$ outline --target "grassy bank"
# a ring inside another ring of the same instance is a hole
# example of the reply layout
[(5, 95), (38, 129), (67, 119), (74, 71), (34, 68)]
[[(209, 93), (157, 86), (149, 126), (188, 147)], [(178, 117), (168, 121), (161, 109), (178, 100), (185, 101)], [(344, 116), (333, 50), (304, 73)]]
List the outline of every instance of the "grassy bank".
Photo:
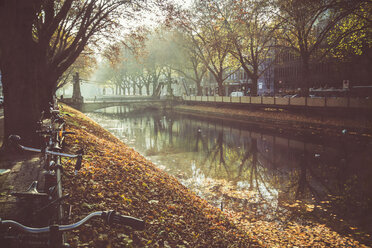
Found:
[(66, 176), (64, 180), (65, 194), (69, 193), (71, 197), (67, 200), (73, 207), (72, 222), (77, 220), (88, 213), (94, 211), (114, 209), (123, 214), (140, 218), (146, 221), (146, 230), (142, 232), (136, 232), (126, 228), (107, 228), (100, 222), (95, 223), (91, 226), (85, 226), (70, 235), (72, 246), (101, 247), (205, 247), (256, 247), (255, 242), (249, 238), (249, 235), (238, 228), (218, 209), (213, 207), (203, 200), (196, 196), (172, 177), (158, 169), (154, 165), (132, 149), (128, 147), (112, 135), (82, 114), (65, 106), (64, 111), (70, 113), (71, 117), (66, 117), (69, 130), (76, 132), (76, 135), (69, 137), (66, 144), (73, 151), (79, 148), (83, 148), (85, 152), (83, 167), (77, 176), (73, 176), (73, 161), (64, 161)]
[[(65, 106), (64, 111), (70, 113), (71, 117), (67, 117), (68, 129), (77, 133), (67, 139), (67, 146), (72, 152), (82, 147), (85, 152), (83, 167), (77, 176), (73, 176), (73, 165), (75, 161), (64, 160), (66, 175), (64, 179), (65, 193), (72, 195), (68, 201), (73, 207), (73, 213), (71, 222), (80, 219), (88, 213), (94, 211), (114, 209), (123, 214), (140, 218), (146, 221), (146, 230), (142, 232), (133, 231), (128, 228), (108, 228), (98, 221), (69, 235), (72, 246), (89, 247), (365, 247), (352, 238), (340, 234), (318, 221), (299, 222), (292, 219), (280, 222), (276, 221), (270, 222), (256, 219), (252, 216), (237, 216), (232, 213), (222, 212), (196, 196), (175, 179), (156, 167), (135, 151), (124, 144), (104, 129), (81, 113)], [(303, 210), (310, 215), (315, 211), (320, 210), (318, 206), (295, 203), (287, 208), (307, 208)], [(357, 229), (344, 223), (345, 229)]]

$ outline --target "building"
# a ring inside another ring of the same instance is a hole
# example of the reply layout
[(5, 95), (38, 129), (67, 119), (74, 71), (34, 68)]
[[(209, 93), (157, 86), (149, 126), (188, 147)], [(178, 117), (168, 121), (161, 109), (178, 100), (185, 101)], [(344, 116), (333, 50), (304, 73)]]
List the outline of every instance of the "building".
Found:
[[(372, 76), (371, 63), (366, 56), (354, 56), (347, 62), (334, 59), (330, 59), (321, 61), (314, 61), (310, 62), (310, 71), (308, 76), (309, 88), (334, 88), (339, 89), (343, 88), (343, 82), (347, 79), (350, 83), (350, 87), (357, 86), (363, 86), (372, 85)], [(303, 77), (302, 64), (300, 57), (294, 54), (289, 49), (279, 54), (276, 59), (276, 62), (273, 69), (274, 71), (274, 79), (276, 90), (275, 92), (278, 93), (297, 90), (300, 86)]]
[(247, 74), (244, 70), (243, 68), (238, 68), (240, 69), (236, 71), (228, 77), (225, 81), (225, 91), (228, 96), (233, 92), (243, 92), (244, 95), (248, 95), (250, 91), (250, 85), (252, 81), (248, 79), (248, 75)]

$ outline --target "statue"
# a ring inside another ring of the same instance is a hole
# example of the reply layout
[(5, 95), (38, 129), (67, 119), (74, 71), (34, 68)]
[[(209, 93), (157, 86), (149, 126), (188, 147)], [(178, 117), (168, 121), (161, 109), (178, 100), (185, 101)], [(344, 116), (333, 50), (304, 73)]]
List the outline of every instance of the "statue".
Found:
[(80, 81), (79, 74), (77, 71), (76, 73), (73, 77), (73, 90), (72, 101), (75, 103), (81, 103), (83, 102), (83, 98), (81, 94), (80, 85)]

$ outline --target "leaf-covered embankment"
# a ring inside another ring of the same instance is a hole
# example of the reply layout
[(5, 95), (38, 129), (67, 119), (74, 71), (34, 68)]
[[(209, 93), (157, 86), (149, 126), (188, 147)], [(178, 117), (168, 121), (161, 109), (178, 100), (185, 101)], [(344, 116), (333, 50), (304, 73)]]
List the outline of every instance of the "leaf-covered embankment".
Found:
[(64, 110), (72, 116), (66, 118), (69, 130), (77, 133), (67, 139), (66, 146), (72, 151), (82, 147), (85, 153), (83, 167), (77, 176), (73, 176), (73, 161), (68, 160), (64, 161), (65, 168), (64, 187), (64, 194), (70, 193), (68, 203), (72, 205), (73, 213), (70, 221), (76, 221), (92, 211), (109, 210), (113, 209), (123, 214), (140, 218), (146, 221), (146, 231), (138, 232), (122, 227), (109, 228), (99, 221), (83, 227), (69, 235), (72, 246), (103, 247), (195, 247), (257, 247), (254, 241), (250, 240), (247, 234), (243, 232), (228, 220), (225, 214), (210, 205), (204, 200), (196, 196), (175, 179), (154, 166), (154, 165), (132, 149), (128, 147), (108, 132), (79, 112), (64, 106)]

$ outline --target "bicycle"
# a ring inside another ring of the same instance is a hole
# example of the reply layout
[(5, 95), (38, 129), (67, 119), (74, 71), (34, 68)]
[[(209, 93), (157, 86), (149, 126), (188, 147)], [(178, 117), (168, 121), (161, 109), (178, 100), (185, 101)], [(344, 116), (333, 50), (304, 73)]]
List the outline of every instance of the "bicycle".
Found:
[[(7, 234), (2, 236), (2, 240), (0, 237), (1, 244), (15, 245), (11, 243), (6, 243), (9, 241), (15, 241), (18, 246), (24, 247), (25, 244), (28, 247), (39, 247), (62, 248), (66, 248), (70, 246), (61, 239), (62, 235), (60, 234), (62, 233), (73, 230), (84, 224), (88, 221), (93, 218), (100, 217), (104, 220), (107, 225), (111, 226), (115, 224), (119, 224), (133, 228), (133, 229), (141, 231), (145, 229), (145, 223), (143, 220), (129, 216), (126, 216), (118, 214), (114, 211), (110, 210), (111, 211), (99, 211), (91, 213), (84, 218), (77, 222), (72, 224), (67, 225), (63, 225), (55, 224), (43, 227), (37, 228), (33, 227), (25, 226), (18, 222), (11, 220), (0, 220), (0, 227), (5, 228), (9, 228), (6, 230)], [(12, 232), (11, 228), (15, 228), (23, 232), (31, 234), (49, 234), (47, 239), (40, 237), (35, 237), (32, 241), (16, 238), (16, 241), (13, 233)]]
[[(55, 109), (58, 105), (50, 103), (49, 114), (49, 118), (45, 118), (45, 112), (43, 111), (38, 122), (40, 130), (35, 131), (43, 138), (41, 149), (23, 146), (19, 143), (21, 139), (19, 136), (13, 135), (9, 136), (10, 143), (15, 145), (25, 151), (37, 152), (43, 154), (44, 162), (43, 170), (45, 170), (44, 179), (45, 179), (43, 192), (38, 191), (38, 181), (33, 181), (27, 190), (23, 192), (13, 192), (12, 195), (16, 196), (18, 200), (22, 202), (22, 205), (28, 205), (37, 203), (42, 206), (33, 210), (31, 217), (37, 216), (41, 213), (47, 212), (49, 214), (43, 216), (48, 218), (48, 221), (55, 223), (62, 223), (64, 219), (64, 211), (61, 202), (68, 196), (63, 196), (62, 194), (61, 171), (62, 173), (61, 157), (77, 158), (77, 161), (75, 165), (75, 174), (81, 167), (83, 150), (81, 150), (75, 155), (68, 154), (60, 152), (62, 148), (63, 138), (68, 134), (72, 134), (74, 133), (65, 131), (65, 122), (60, 114), (58, 109)], [(40, 222), (40, 217), (36, 219)], [(60, 238), (64, 241), (64, 236)], [(46, 219), (41, 218), (43, 222)], [(35, 223), (37, 221), (33, 220), (31, 221)]]
[[(79, 150), (77, 154), (72, 154), (62, 153), (63, 141), (65, 136), (74, 132), (65, 131), (65, 122), (59, 112), (51, 105), (49, 112), (49, 119), (44, 119), (45, 112), (43, 112), (39, 122), (40, 130), (36, 131), (43, 138), (42, 147), (40, 148), (27, 147), (20, 144), (21, 138), (14, 134), (9, 137), (10, 142), (20, 148), (21, 150), (35, 152), (43, 154), (44, 160), (45, 178), (44, 191), (41, 192), (37, 190), (38, 182), (36, 181), (32, 182), (29, 188), (24, 192), (13, 192), (12, 194), (21, 199), (28, 201), (36, 199), (43, 200), (43, 205), (39, 208), (33, 209), (36, 215), (48, 211), (47, 217), (49, 223), (47, 227), (37, 228), (25, 226), (20, 223), (13, 220), (9, 220), (1, 221), (1, 226), (6, 226), (10, 228), (2, 235), (0, 235), (2, 240), (16, 240), (16, 243), (27, 244), (27, 247), (33, 246), (40, 247), (40, 240), (43, 240), (44, 246), (51, 247), (68, 247), (65, 241), (66, 240), (64, 232), (76, 228), (92, 218), (98, 216), (105, 218), (107, 223), (111, 224), (115, 222), (121, 223), (132, 227), (139, 230), (143, 230), (144, 226), (144, 221), (133, 217), (117, 215), (114, 211), (94, 212), (79, 222), (69, 225), (62, 225), (65, 220), (63, 207), (61, 203), (68, 195), (62, 195), (62, 185), (61, 176), (62, 172), (61, 157), (76, 158), (75, 173), (81, 168), (83, 151)], [(14, 230), (14, 228), (32, 235), (25, 238), (14, 238), (19, 236)], [(38, 234), (43, 234), (49, 232), (49, 236), (47, 237)]]
[[(38, 182), (35, 180), (25, 192), (13, 192), (12, 195), (29, 201), (38, 200), (43, 202), (41, 208), (35, 210), (34, 214), (44, 213), (46, 210), (49, 214), (43, 216), (48, 216), (48, 220), (58, 224), (64, 221), (64, 211), (61, 202), (69, 196), (63, 196), (62, 191), (62, 183), (61, 178), (62, 166), (60, 162), (60, 157), (77, 158), (77, 161), (75, 165), (75, 173), (81, 168), (82, 158), (82, 152), (77, 154), (70, 154), (53, 151), (53, 142), (44, 149), (40, 149), (23, 146), (18, 142), (22, 139), (18, 136), (12, 134), (9, 138), (11, 143), (18, 146), (21, 149), (26, 151), (37, 152), (44, 154), (45, 160), (44, 168), (46, 171), (45, 175), (44, 192), (40, 192), (37, 190)], [(57, 211), (53, 211), (53, 206), (56, 206)], [(52, 213), (56, 212), (56, 216)]]
[[(2, 244), (23, 246), (27, 244), (27, 247), (68, 247), (64, 233), (64, 232), (78, 227), (90, 219), (99, 216), (106, 219), (106, 223), (110, 225), (113, 223), (120, 223), (131, 227), (137, 230), (143, 230), (145, 225), (144, 221), (130, 216), (124, 216), (116, 214), (114, 211), (102, 211), (91, 213), (87, 217), (76, 223), (68, 225), (62, 225), (64, 212), (60, 202), (67, 197), (62, 195), (61, 173), (62, 167), (56, 164), (52, 161), (48, 167), (56, 171), (56, 177), (55, 179), (56, 185), (47, 192), (39, 192), (37, 189), (37, 183), (34, 182), (26, 192), (19, 192), (13, 193), (19, 197), (34, 198), (43, 198), (47, 197), (49, 199), (49, 203), (41, 208), (36, 210), (39, 213), (57, 204), (57, 217), (50, 217), (52, 220), (50, 225), (45, 227), (37, 228), (25, 226), (18, 222), (11, 220), (0, 221), (1, 226), (11, 227), (14, 229), (5, 230), (0, 239)], [(77, 158), (77, 162), (75, 166), (75, 172), (81, 167), (82, 158), (82, 154), (75, 154), (75, 155), (58, 152), (51, 150), (50, 151), (48, 145), (45, 150), (24, 146), (20, 144), (21, 137), (14, 135), (9, 137), (12, 143), (16, 145), (23, 150), (28, 151), (43, 153), (46, 155), (60, 157), (60, 156), (72, 158)], [(17, 234), (14, 228), (29, 234), (28, 236)], [(49, 232), (48, 236), (42, 235)], [(56, 195), (52, 193), (56, 191)]]
[[(63, 116), (58, 109), (53, 108), (54, 105), (58, 106), (58, 105), (50, 103), (49, 113), (47, 114), (48, 118), (45, 118), (46, 112), (44, 111), (43, 110), (40, 118), (38, 122), (39, 128), (37, 131), (40, 135), (47, 134), (51, 137), (53, 142), (55, 142), (55, 148), (59, 148), (62, 149), (64, 144), (64, 137), (68, 134), (73, 134), (73, 132), (69, 132), (65, 130), (66, 121), (63, 118)], [(69, 115), (67, 114), (63, 114), (67, 116)]]

